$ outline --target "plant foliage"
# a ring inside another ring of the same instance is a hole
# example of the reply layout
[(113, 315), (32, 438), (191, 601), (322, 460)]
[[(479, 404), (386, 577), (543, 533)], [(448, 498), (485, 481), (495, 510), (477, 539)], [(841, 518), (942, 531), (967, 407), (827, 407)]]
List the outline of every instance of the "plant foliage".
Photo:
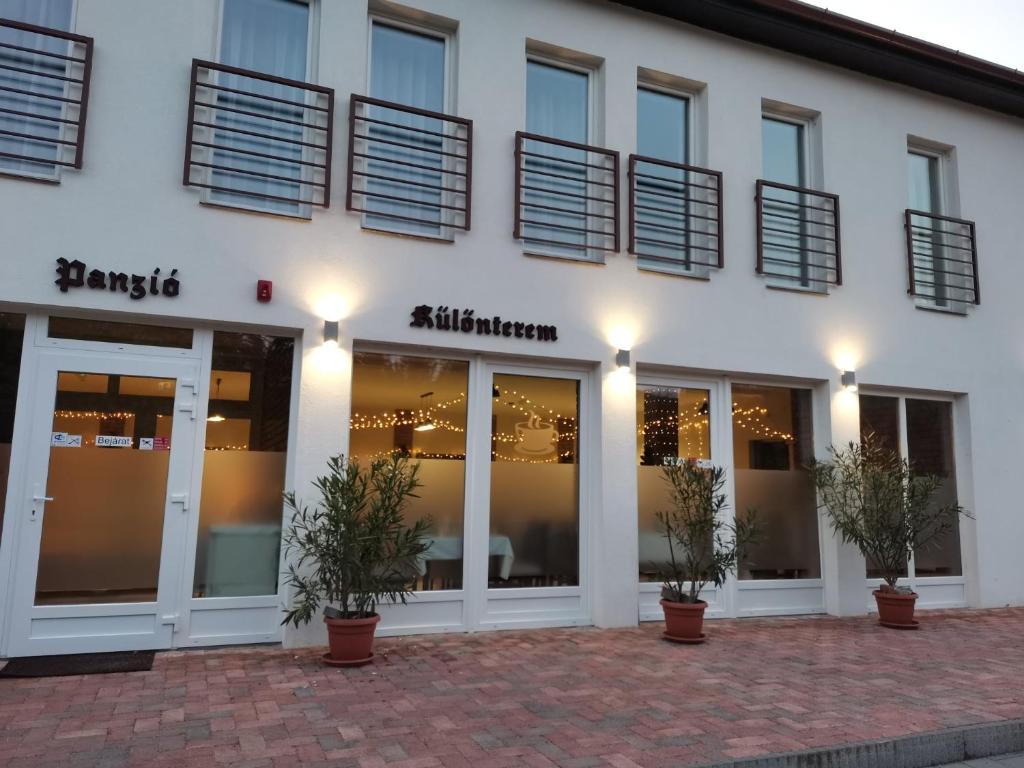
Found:
[(761, 538), (761, 530), (753, 510), (749, 510), (744, 517), (730, 520), (722, 514), (727, 509), (726, 496), (722, 491), (726, 474), (722, 467), (703, 468), (689, 461), (663, 467), (663, 479), (669, 484), (671, 505), (668, 510), (656, 512), (656, 517), (669, 544), (670, 561), (658, 572), (663, 581), (662, 596), (672, 602), (696, 603), (703, 588), (709, 583), (719, 587), (723, 585), (728, 575), (735, 570), (746, 549)]
[(379, 601), (405, 602), (413, 589), (421, 558), (430, 545), (427, 535), (431, 521), (424, 517), (407, 526), (404, 517), (405, 506), (421, 484), (418, 478), (419, 465), (396, 455), (375, 460), (365, 469), (355, 460), (338, 456), (328, 459), (328, 472), (313, 483), (320, 494), (319, 504), (312, 507), (301, 504), (293, 492), (285, 494), (286, 505), (294, 514), (283, 538), (286, 552), (295, 553), (295, 559), (289, 567), (287, 582), (294, 590), (294, 597), (282, 623), (298, 626), (311, 620), (321, 606), (335, 618), (366, 618), (374, 615)]
[(937, 476), (915, 474), (910, 463), (873, 434), (865, 434), (860, 444), (851, 442), (843, 449), (830, 448), (831, 460), (824, 462), (814, 461), (811, 466), (822, 509), (832, 528), (845, 543), (852, 543), (882, 574), (887, 585), (894, 590), (913, 553), (936, 545), (958, 525), (960, 515), (971, 516), (956, 503), (938, 504), (933, 498), (944, 481)]

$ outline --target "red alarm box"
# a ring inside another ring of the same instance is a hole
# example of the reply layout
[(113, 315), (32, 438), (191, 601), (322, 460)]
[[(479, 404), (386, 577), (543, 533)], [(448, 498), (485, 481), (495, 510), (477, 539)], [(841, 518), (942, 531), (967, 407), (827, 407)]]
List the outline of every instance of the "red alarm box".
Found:
[(256, 297), (258, 302), (264, 303), (271, 302), (273, 286), (272, 281), (266, 280), (257, 280)]

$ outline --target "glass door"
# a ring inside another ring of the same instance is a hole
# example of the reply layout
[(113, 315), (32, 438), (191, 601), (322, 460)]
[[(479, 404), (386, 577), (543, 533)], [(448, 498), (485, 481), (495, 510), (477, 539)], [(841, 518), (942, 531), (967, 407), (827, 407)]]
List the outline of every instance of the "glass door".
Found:
[(569, 624), (589, 622), (589, 606), (586, 596), (585, 539), (586, 527), (584, 437), (581, 428), (586, 379), (582, 375), (536, 369), (488, 366), (485, 372), (489, 407), (479, 409), (489, 417), (489, 428), (477, 443), (477, 456), (489, 456), (489, 461), (476, 463), (483, 503), (473, 505), (479, 512), (473, 529), (477, 584), (485, 581), (486, 591), (476, 624), (489, 627), (535, 625), (545, 623)]
[(195, 430), (195, 392), (198, 370), (195, 362), (85, 353), (41, 353), (37, 370), (38, 398), (34, 406), (29, 471), (19, 554), (12, 655), (30, 655), (170, 647), (178, 618)]

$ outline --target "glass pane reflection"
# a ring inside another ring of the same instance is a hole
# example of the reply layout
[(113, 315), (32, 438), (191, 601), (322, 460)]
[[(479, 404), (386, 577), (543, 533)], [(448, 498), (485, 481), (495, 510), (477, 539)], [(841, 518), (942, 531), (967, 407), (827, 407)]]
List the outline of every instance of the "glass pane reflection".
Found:
[(463, 539), (468, 363), (463, 361), (356, 352), (353, 365), (352, 412), (350, 427), (350, 455), (365, 467), (372, 461), (395, 453), (409, 457), (419, 464), (419, 476), (422, 486), (406, 508), (406, 520), (411, 521), (429, 515), (432, 520), (431, 535), (432, 541), (420, 570), (417, 588), (422, 590), (461, 589), (463, 574)]
[(655, 516), (656, 512), (668, 509), (670, 502), (669, 486), (664, 479), (662, 466), (678, 460), (707, 460), (711, 458), (710, 432), (710, 403), (708, 390), (666, 387), (640, 386), (637, 393), (637, 444), (639, 531), (639, 577), (641, 581), (659, 581), (658, 570), (663, 570), (668, 559), (668, 543)]
[(492, 385), (492, 451), (490, 504), (489, 584), (490, 588), (568, 586), (579, 585), (579, 461), (578, 457), (579, 389), (578, 380), (501, 374), (494, 374)]
[(816, 493), (808, 466), (813, 457), (811, 394), (810, 390), (758, 386), (736, 385), (732, 387), (733, 401), (732, 411), (735, 481), (735, 509), (742, 514), (753, 507), (765, 529), (762, 541), (750, 549), (740, 568), (740, 579), (792, 579), (819, 578), (821, 574), (818, 538), (818, 518)]
[(46, 495), (52, 497), (44, 512), (35, 597), (36, 605), (99, 603), (146, 602), (156, 600), (160, 562), (170, 453), (175, 386), (174, 379), (134, 377), (78, 372), (59, 372), (53, 419)]

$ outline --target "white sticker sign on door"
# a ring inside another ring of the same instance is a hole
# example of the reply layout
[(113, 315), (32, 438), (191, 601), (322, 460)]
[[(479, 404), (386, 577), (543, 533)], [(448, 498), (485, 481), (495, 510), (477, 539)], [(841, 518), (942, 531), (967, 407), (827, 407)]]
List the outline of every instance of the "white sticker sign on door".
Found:
[(129, 436), (103, 435), (96, 435), (95, 444), (98, 447), (131, 447), (133, 443), (133, 438)]
[(66, 441), (65, 446), (77, 448), (82, 446), (82, 435), (74, 435), (68, 434), (66, 437)]
[(67, 432), (52, 432), (51, 437), (51, 446), (56, 447), (62, 447), (67, 444), (68, 434)]
[(153, 450), (154, 446), (154, 438), (140, 438), (139, 443), (139, 450)]

